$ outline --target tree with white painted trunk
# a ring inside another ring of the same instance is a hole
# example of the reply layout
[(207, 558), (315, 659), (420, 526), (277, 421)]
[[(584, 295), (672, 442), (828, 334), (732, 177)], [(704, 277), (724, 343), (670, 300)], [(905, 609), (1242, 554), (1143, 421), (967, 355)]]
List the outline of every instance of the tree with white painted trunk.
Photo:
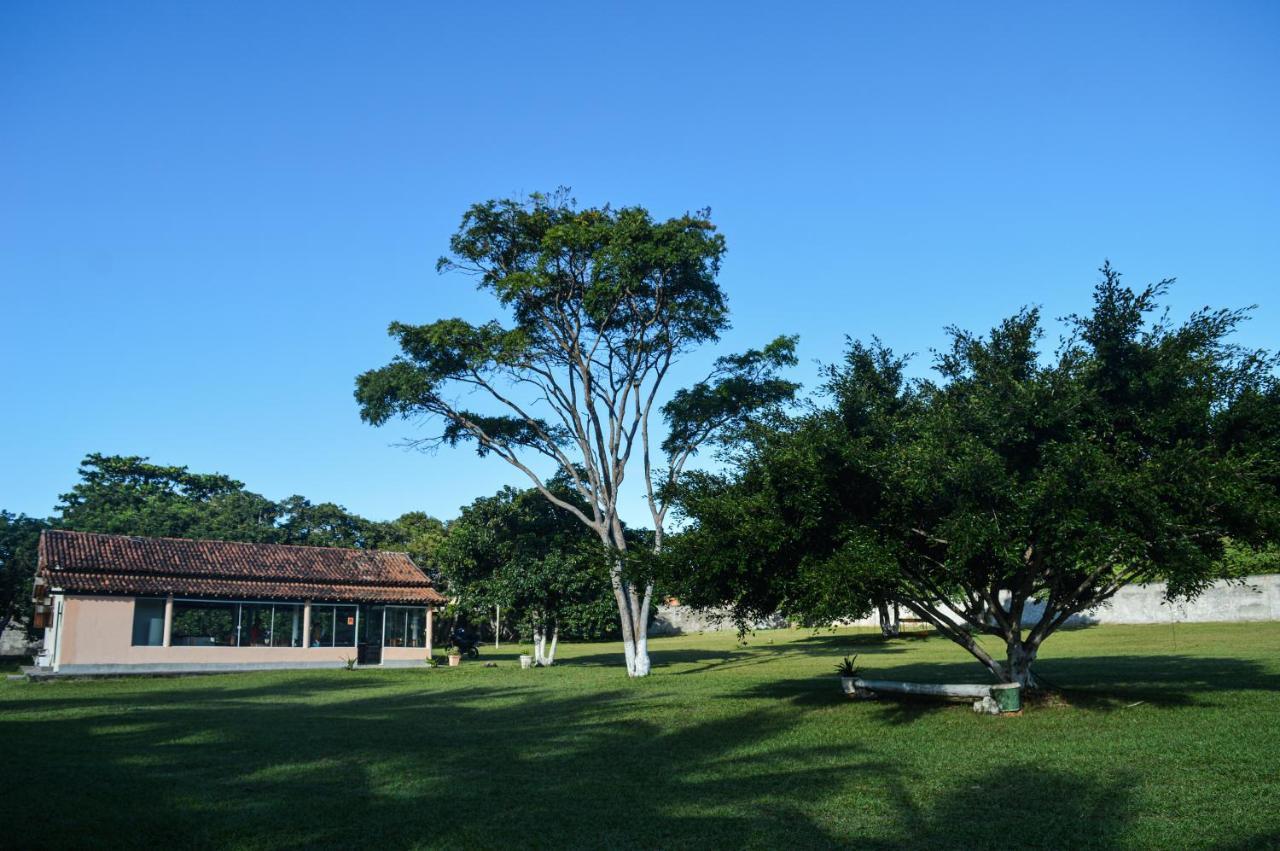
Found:
[[(463, 508), (432, 555), (448, 594), (455, 599), (459, 613), (468, 620), (487, 619), (496, 607), (501, 607), (507, 621), (534, 644), (534, 655), (540, 665), (552, 664), (560, 637), (595, 639), (613, 636), (617, 627), (614, 600), (607, 575), (608, 553), (573, 516), (551, 503), (538, 490), (506, 487), (494, 495), (478, 498)], [(549, 492), (585, 511), (586, 507), (563, 476), (547, 482)], [(625, 529), (633, 546), (643, 543), (645, 537)]]
[[(547, 500), (579, 520), (608, 552), (607, 573), (618, 613), (629, 675), (648, 674), (647, 630), (653, 580), (630, 570), (629, 544), (617, 506), (635, 461), (653, 524), (652, 549), (662, 549), (669, 488), (698, 449), (742, 425), (748, 417), (791, 399), (797, 385), (779, 379), (776, 371), (795, 362), (795, 338), (781, 337), (759, 350), (718, 359), (705, 379), (661, 402), (664, 383), (679, 360), (698, 347), (716, 341), (729, 324), (727, 302), (716, 280), (726, 245), (704, 211), (657, 222), (640, 207), (580, 209), (562, 192), (475, 204), (465, 214), (438, 268), (472, 275), (509, 315), (509, 321), (474, 324), (455, 317), (420, 325), (393, 323), (389, 329), (402, 351), (390, 364), (357, 377), (356, 397), (364, 420), (379, 426), (396, 417), (438, 422), (439, 432), (411, 442), (424, 448), (471, 442), (481, 456), (496, 456), (522, 473)], [(550, 475), (565, 476), (577, 500), (566, 500), (547, 487)], [(654, 413), (665, 421), (666, 438), (655, 446)]]

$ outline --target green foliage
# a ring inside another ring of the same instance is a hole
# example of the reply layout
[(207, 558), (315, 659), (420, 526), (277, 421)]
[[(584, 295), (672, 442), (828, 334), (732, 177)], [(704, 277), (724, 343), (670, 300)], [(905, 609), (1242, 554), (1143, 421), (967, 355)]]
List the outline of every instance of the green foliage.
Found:
[(404, 539), (404, 548), (418, 566), (434, 578), (438, 578), (439, 574), (437, 552), (445, 539), (446, 527), (444, 522), (423, 512), (408, 512), (394, 521)]
[(771, 411), (794, 396), (800, 385), (777, 377), (778, 370), (796, 365), (795, 351), (798, 336), (778, 337), (762, 349), (718, 358), (710, 377), (690, 388), (677, 391), (661, 410), (668, 424), (668, 435), (662, 446), (670, 457), (678, 457), (682, 452), (693, 453), (705, 442), (726, 444), (743, 438), (748, 427), (756, 422), (761, 412)]
[(146, 458), (89, 454), (80, 465), (80, 480), (61, 500), (53, 526), (72, 530), (157, 537), (179, 537), (352, 548), (405, 550), (412, 543), (424, 556), (430, 552), (432, 536), (442, 534), (443, 524), (424, 514), (413, 512), (394, 522), (369, 521), (333, 503), (316, 503), (296, 494), (277, 503), (246, 489), (243, 483), (224, 475), (191, 473), (187, 467), (151, 465)]
[[(436, 551), (436, 559), (448, 588), (473, 620), (485, 620), (496, 606), (503, 606), (503, 621), (516, 625), (527, 638), (535, 621), (547, 628), (558, 623), (562, 637), (597, 638), (617, 634), (617, 621), (608, 574), (608, 551), (582, 525), (531, 489), (522, 491), (509, 487), (490, 497), (482, 497), (463, 509), (460, 517), (451, 523), (447, 534)], [(574, 498), (562, 480), (551, 485), (563, 499)]]
[[(1166, 581), (1170, 597), (1193, 597), (1242, 560), (1224, 560), (1225, 538), (1241, 553), (1280, 539), (1275, 358), (1235, 347), (1228, 340), (1245, 312), (1203, 310), (1177, 326), (1157, 312), (1167, 282), (1132, 291), (1105, 265), (1090, 315), (1069, 317), (1072, 334), (1050, 358), (1041, 354), (1039, 312), (1029, 308), (1001, 322), (985, 337), (951, 328), (951, 346), (937, 357), (938, 381), (906, 381), (905, 362), (879, 343), (851, 343), (844, 363), (827, 376), (834, 405), (753, 437), (733, 475), (693, 478), (681, 492), (682, 507), (694, 523), (677, 547), (691, 597), (702, 602), (729, 601), (746, 617), (777, 607), (811, 622), (864, 615), (876, 598), (894, 598), (971, 652), (1001, 678), (1011, 676), (970, 633), (994, 635), (1008, 645), (1010, 664), (1026, 658), (1072, 615), (1096, 607), (1128, 583)], [(960, 611), (965, 628), (957, 627), (943, 612), (945, 605)]]
[(79, 468), (80, 481), (59, 499), (57, 527), (75, 530), (158, 537), (162, 536), (272, 542), (278, 538), (274, 523), (280, 510), (271, 500), (245, 490), (243, 483), (223, 475), (191, 473), (187, 467), (155, 465), (138, 456), (106, 456), (96, 453), (86, 456)]
[[(569, 382), (582, 363), (578, 347), (596, 341), (598, 354), (640, 373), (695, 344), (714, 340), (727, 325), (727, 306), (715, 279), (725, 244), (704, 213), (657, 222), (642, 207), (578, 209), (563, 191), (552, 195), (534, 194), (525, 200), (488, 201), (469, 208), (450, 243), (451, 257), (441, 259), (438, 268), (472, 274), (512, 315), (510, 328), (493, 321), (476, 326), (456, 317), (419, 325), (395, 322), (388, 328), (402, 352), (390, 365), (358, 376), (355, 394), (364, 420), (378, 426), (395, 417), (440, 416), (443, 430), (432, 442), (474, 441), (480, 454), (529, 449), (564, 461), (556, 450), (572, 438), (570, 425), (533, 416), (501, 386), (501, 382)], [(455, 408), (452, 386), (458, 384), (491, 392), (504, 411), (495, 415)]]
[(40, 532), (49, 526), (46, 521), (0, 510), (0, 634), (4, 631), (15, 617), (29, 625), (32, 611), (32, 581), (35, 574), (37, 559), (37, 548)]
[(859, 676), (860, 670), (856, 664), (857, 654), (851, 657), (847, 656), (836, 666), (837, 675), (843, 678), (850, 678)]

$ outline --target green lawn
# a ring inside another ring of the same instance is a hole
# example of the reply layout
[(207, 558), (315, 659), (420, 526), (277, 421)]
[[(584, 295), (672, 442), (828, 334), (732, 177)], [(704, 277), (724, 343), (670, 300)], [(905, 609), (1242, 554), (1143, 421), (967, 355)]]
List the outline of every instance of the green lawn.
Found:
[(938, 681), (984, 681), (980, 668), (943, 639), (883, 641), (865, 632), (761, 632), (743, 646), (724, 633), (655, 640), (653, 676), (629, 682), (613, 645), (568, 645), (553, 669), (520, 671), (511, 652), (485, 653), (499, 668), (299, 672), (43, 683), (0, 682), (0, 747), (7, 778), (0, 800), (0, 847), (88, 846), (396, 849), (410, 847), (814, 848), (831, 846), (1248, 848), (1280, 846), (1280, 623), (1089, 628), (1056, 635), (1047, 645), (1040, 671), (1064, 690), (1070, 705), (1041, 706), (1016, 717), (977, 716), (965, 705), (856, 703), (843, 697), (831, 669), (842, 654), (857, 652), (867, 675)]

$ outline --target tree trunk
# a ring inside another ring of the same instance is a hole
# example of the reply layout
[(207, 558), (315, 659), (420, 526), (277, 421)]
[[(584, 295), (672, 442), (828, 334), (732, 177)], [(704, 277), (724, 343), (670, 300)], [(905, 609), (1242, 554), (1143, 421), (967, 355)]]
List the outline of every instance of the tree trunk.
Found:
[(1024, 688), (1034, 688), (1037, 684), (1031, 666), (1035, 661), (1037, 649), (1033, 646), (1029, 646), (1020, 641), (1010, 641), (1007, 646), (1007, 664), (1005, 668), (1005, 681), (1019, 684)]
[(877, 604), (879, 615), (879, 621), (881, 632), (884, 637), (897, 637), (899, 633), (899, 611), (896, 603), (893, 605), (891, 617), (889, 606), (887, 602), (882, 601)]
[(558, 641), (558, 623), (552, 625), (550, 648), (545, 655), (545, 665), (549, 666), (553, 665)]
[[(638, 595), (635, 585), (625, 580), (623, 576), (625, 544), (615, 547), (619, 555), (611, 570), (610, 579), (618, 610), (624, 649), (625, 661), (629, 677), (647, 676), (651, 670), (647, 649), (647, 611), (652, 592), (652, 585), (647, 586), (643, 595)], [(605, 543), (611, 546), (611, 542), (606, 538)]]
[(624, 633), (624, 646), (629, 677), (646, 677), (650, 672), (650, 662), (647, 646), (647, 604), (652, 588), (648, 589), (644, 595), (637, 598), (635, 588), (632, 586), (627, 589), (627, 596), (632, 598), (625, 607), (626, 611), (621, 613)]
[(536, 620), (533, 629), (533, 653), (535, 666), (540, 666), (544, 665), (545, 634), (543, 625), (540, 620)]

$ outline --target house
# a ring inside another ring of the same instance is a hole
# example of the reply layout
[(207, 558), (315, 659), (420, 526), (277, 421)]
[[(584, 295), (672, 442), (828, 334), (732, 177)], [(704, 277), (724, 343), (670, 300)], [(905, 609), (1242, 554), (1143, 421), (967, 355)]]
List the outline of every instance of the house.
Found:
[(149, 538), (65, 531), (44, 531), (40, 537), (35, 585), (36, 626), (44, 628), (44, 646), (36, 664), (58, 673), (158, 673), (342, 666), (352, 656), (362, 665), (404, 666), (424, 664), (431, 653), (433, 610), (446, 601), (407, 554), (380, 551), (168, 538)]

